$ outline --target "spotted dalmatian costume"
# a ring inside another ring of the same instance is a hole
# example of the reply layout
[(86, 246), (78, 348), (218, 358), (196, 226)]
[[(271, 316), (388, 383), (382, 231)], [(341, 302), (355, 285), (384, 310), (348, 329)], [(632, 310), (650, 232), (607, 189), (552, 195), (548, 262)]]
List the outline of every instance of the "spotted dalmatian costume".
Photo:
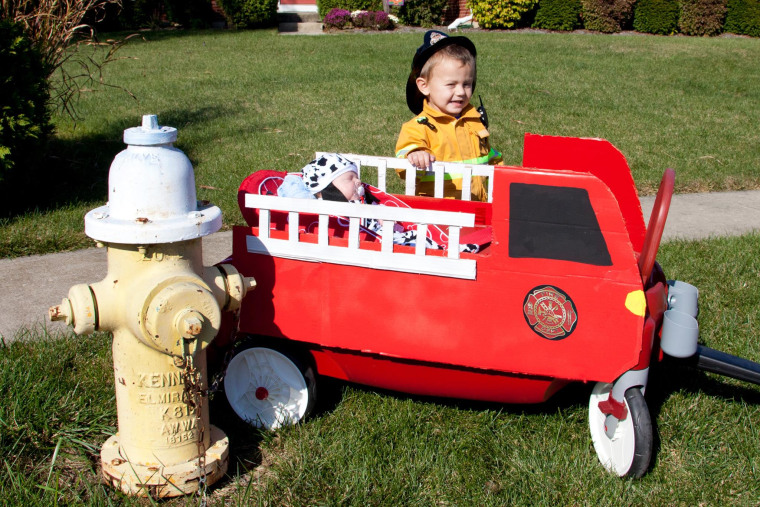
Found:
[(312, 194), (320, 193), (323, 190), (339, 176), (347, 172), (354, 171), (358, 177), (359, 173), (357, 166), (349, 160), (336, 153), (329, 153), (323, 155), (309, 163), (302, 169), (303, 181)]
[[(350, 171), (359, 174), (357, 166), (349, 160), (336, 153), (324, 154), (302, 168), (301, 174), (293, 173), (287, 175), (278, 190), (278, 195), (282, 197), (307, 197), (315, 198), (315, 194), (322, 192), (340, 175)], [(417, 229), (406, 230), (401, 224), (396, 224), (393, 234), (393, 244), (409, 246), (416, 246), (417, 240)], [(383, 228), (379, 221), (375, 219), (366, 219), (362, 225), (366, 230), (379, 236)], [(479, 249), (478, 244), (460, 244), (460, 252), (476, 253)], [(430, 238), (426, 236), (426, 247), (430, 249), (445, 249), (445, 245), (439, 245)], [(359, 202), (378, 204), (377, 199), (367, 192), (368, 198), (364, 198)]]

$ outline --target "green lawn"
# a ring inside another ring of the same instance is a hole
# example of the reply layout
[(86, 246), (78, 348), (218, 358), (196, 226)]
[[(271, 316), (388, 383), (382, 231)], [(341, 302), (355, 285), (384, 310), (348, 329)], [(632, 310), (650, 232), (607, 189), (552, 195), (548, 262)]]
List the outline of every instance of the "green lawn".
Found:
[[(56, 117), (57, 136), (52, 140), (46, 166), (35, 176), (39, 186), (23, 190), (30, 211), (0, 221), (0, 258), (72, 249), (92, 244), (83, 234), (83, 213), (106, 202), (108, 166), (122, 148), (122, 130), (138, 125), (142, 114), (157, 113), (162, 124), (179, 128), (178, 146), (193, 160), (200, 197), (221, 206), (226, 227), (242, 221), (236, 204), (236, 189), (244, 176), (258, 169), (299, 170), (319, 149), (392, 156), (400, 124), (410, 118), (403, 92), (412, 54), (421, 41), (421, 33), (350, 33), (318, 37), (284, 37), (271, 30), (252, 31), (148, 32), (119, 51), (124, 59), (105, 68), (104, 80), (132, 92), (137, 99), (113, 87), (82, 91), (79, 108), (82, 119), (75, 125), (66, 117)], [(666, 166), (677, 169), (677, 191), (759, 188), (760, 135), (757, 128), (760, 104), (760, 43), (757, 39), (620, 36), (494, 32), (471, 32), (480, 54), (476, 95), (482, 95), (491, 119), (494, 145), (503, 151), (506, 164), (520, 164), (524, 132), (607, 138), (627, 156), (640, 191), (651, 194)]]
[[(221, 394), (212, 401), (212, 421), (230, 435), (232, 454), (229, 476), (210, 495), (211, 505), (396, 504), (508, 505), (760, 505), (760, 388), (671, 364), (653, 369), (646, 397), (656, 424), (656, 453), (651, 472), (638, 482), (610, 477), (597, 462), (586, 423), (589, 386), (572, 386), (541, 406), (509, 406), (414, 398), (350, 386), (326, 384), (319, 413), (304, 424), (272, 434), (255, 432), (233, 417)], [(58, 131), (37, 188), (27, 190), (32, 210), (0, 222), (0, 258), (78, 248), (90, 243), (83, 233), (83, 213), (105, 202), (108, 164), (122, 147), (122, 130), (139, 124), (141, 114), (158, 113), (161, 123), (179, 128), (178, 146), (193, 160), (200, 197), (222, 206), (227, 226), (242, 222), (236, 204), (236, 188), (244, 176), (257, 169), (299, 170), (317, 149), (391, 155), (400, 123), (410, 117), (403, 100), (403, 85), (420, 33), (346, 34), (322, 37), (279, 37), (272, 31), (235, 32), (151, 33), (122, 50), (128, 58), (106, 69), (105, 80), (130, 90), (139, 100), (115, 89), (84, 92), (79, 107), (84, 119), (75, 126), (66, 118), (56, 117)], [(608, 138), (627, 156), (640, 190), (650, 194), (666, 166), (678, 170), (678, 191), (758, 188), (760, 41), (752, 39), (613, 36), (475, 32), (472, 36), (480, 53), (478, 89), (489, 109), (495, 145), (504, 151), (506, 163), (519, 164), (523, 132)], [(1, 505), (144, 505), (150, 502), (130, 500), (98, 483), (99, 448), (117, 425), (109, 334), (80, 337), (32, 329), (0, 347), (0, 491)], [(701, 290), (701, 341), (707, 345), (760, 362), (760, 235), (664, 245), (658, 258), (669, 276), (695, 284)], [(198, 505), (195, 497), (166, 502), (167, 505)]]
[[(760, 499), (760, 388), (671, 364), (653, 368), (646, 397), (655, 423), (656, 443), (652, 470), (640, 480), (628, 481), (609, 475), (596, 460), (587, 425), (588, 386), (570, 386), (542, 406), (511, 406), (417, 398), (349, 386), (322, 384), (319, 414), (301, 425), (262, 435), (237, 420), (219, 393), (211, 402), (211, 419), (230, 436), (232, 457), (228, 477), (210, 493), (211, 505), (514, 505), (759, 505)], [(35, 329), (9, 345), (0, 345), (0, 441), (0, 505), (113, 504), (146, 505), (110, 490), (98, 482), (99, 447), (115, 429), (116, 417), (109, 335), (48, 337)], [(668, 274), (700, 287), (702, 341), (708, 346), (760, 361), (760, 312), (760, 235), (696, 242), (672, 242), (662, 246), (660, 259)], [(166, 505), (198, 505), (195, 497), (171, 501)]]

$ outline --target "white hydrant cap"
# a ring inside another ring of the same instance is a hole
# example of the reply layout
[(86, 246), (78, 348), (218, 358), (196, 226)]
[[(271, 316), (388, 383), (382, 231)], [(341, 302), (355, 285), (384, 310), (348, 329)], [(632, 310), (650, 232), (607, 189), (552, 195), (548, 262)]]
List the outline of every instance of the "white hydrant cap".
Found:
[(142, 125), (124, 130), (123, 140), (125, 144), (136, 146), (153, 146), (163, 144), (174, 143), (177, 139), (177, 128), (165, 126), (159, 127), (156, 115), (144, 115), (142, 119)]
[(191, 240), (216, 232), (222, 225), (221, 210), (215, 206), (199, 206), (196, 199), (195, 181), (192, 164), (185, 154), (170, 144), (177, 140), (177, 130), (172, 127), (160, 127), (156, 115), (144, 115), (142, 126), (126, 129), (124, 133), (124, 140), (128, 147), (116, 156), (110, 168), (109, 177), (109, 201), (107, 205), (91, 211), (85, 216), (85, 234), (99, 241), (128, 244), (152, 244)]

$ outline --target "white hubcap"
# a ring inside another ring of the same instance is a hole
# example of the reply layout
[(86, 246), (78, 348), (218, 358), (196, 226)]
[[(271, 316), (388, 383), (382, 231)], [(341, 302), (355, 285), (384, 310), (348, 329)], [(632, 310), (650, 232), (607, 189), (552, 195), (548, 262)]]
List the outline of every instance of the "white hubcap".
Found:
[[(634, 427), (629, 410), (626, 418), (619, 421), (612, 437), (607, 437), (605, 425), (606, 415), (601, 412), (598, 406), (599, 402), (608, 400), (612, 384), (602, 383), (597, 384), (592, 391), (589, 403), (589, 425), (593, 443), (600, 462), (609, 470), (622, 477), (627, 474), (633, 464), (635, 449), (635, 440)], [(626, 409), (628, 409), (628, 403), (624, 400), (620, 400), (625, 403)]]
[(233, 409), (240, 417), (256, 427), (274, 429), (286, 424), (295, 424), (304, 416), (308, 402), (308, 391), (304, 377), (296, 365), (284, 355), (272, 349), (256, 347), (244, 350), (233, 357), (228, 366), (225, 378), (225, 392), (228, 400)]

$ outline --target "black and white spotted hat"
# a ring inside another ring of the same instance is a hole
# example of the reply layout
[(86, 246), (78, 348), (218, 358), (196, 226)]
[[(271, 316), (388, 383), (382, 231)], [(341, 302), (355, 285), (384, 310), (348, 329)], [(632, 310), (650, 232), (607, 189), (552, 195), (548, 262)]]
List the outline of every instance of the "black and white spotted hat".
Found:
[(338, 176), (347, 172), (352, 171), (359, 175), (359, 171), (356, 165), (349, 160), (336, 153), (325, 153), (302, 168), (303, 180), (306, 186), (313, 195), (325, 189)]

